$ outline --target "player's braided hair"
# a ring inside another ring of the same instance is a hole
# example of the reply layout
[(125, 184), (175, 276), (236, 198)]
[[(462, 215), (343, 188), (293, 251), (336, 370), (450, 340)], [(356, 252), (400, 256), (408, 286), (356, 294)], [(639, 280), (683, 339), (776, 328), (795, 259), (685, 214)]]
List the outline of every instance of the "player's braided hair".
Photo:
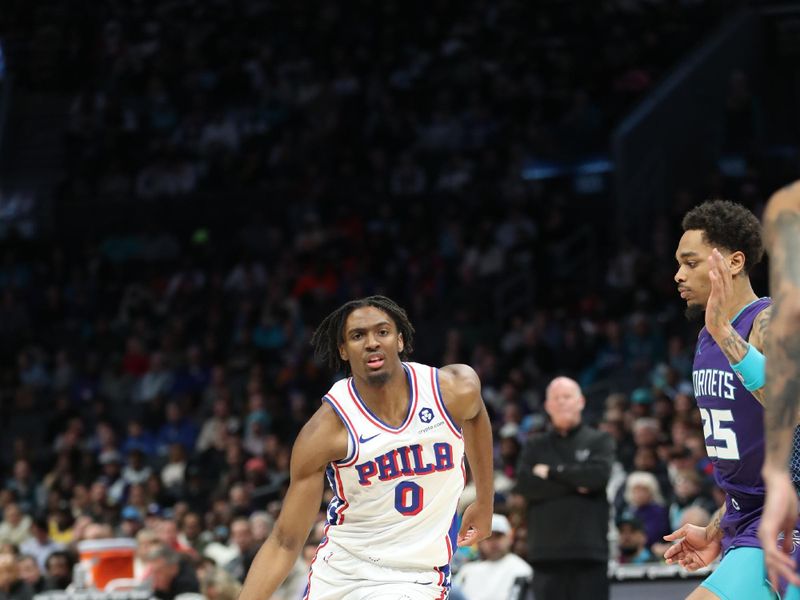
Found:
[(347, 302), (325, 317), (313, 334), (310, 343), (315, 349), (315, 356), (334, 370), (341, 367), (348, 368), (347, 362), (342, 360), (339, 351), (339, 347), (344, 341), (344, 329), (345, 323), (350, 313), (359, 308), (371, 306), (386, 312), (394, 322), (400, 335), (403, 339), (403, 350), (400, 354), (400, 359), (405, 360), (413, 351), (413, 342), (414, 328), (409, 319), (405, 310), (392, 300), (382, 295), (374, 295), (367, 297)]
[(727, 200), (713, 200), (707, 201), (688, 212), (683, 218), (682, 227), (684, 231), (693, 230), (702, 230), (704, 239), (709, 245), (721, 247), (732, 252), (739, 251), (743, 252), (745, 256), (744, 271), (748, 272), (761, 261), (764, 253), (764, 247), (761, 234), (761, 224), (755, 215), (742, 205)]

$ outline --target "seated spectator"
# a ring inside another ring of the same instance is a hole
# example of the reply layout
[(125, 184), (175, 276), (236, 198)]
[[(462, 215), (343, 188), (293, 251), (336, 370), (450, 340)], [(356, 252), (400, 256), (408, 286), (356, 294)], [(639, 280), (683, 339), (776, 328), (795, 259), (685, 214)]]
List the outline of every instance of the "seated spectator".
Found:
[(201, 593), (209, 600), (237, 600), (241, 588), (241, 583), (225, 571), (221, 569), (216, 568), (204, 577), (201, 583)]
[(19, 505), (13, 502), (5, 506), (3, 513), (3, 520), (0, 524), (0, 543), (10, 543), (18, 546), (29, 537), (32, 520), (31, 517), (23, 513)]
[(492, 518), (491, 535), (478, 543), (480, 560), (464, 564), (457, 573), (454, 582), (469, 600), (505, 600), (510, 598), (516, 582), (519, 578), (529, 580), (533, 574), (531, 566), (524, 560), (511, 552), (512, 530), (508, 520), (504, 515), (494, 514)]
[(16, 558), (9, 555), (0, 555), (0, 600), (31, 600), (33, 596), (33, 591), (28, 583), (20, 578), (19, 570)]
[(20, 578), (29, 585), (34, 594), (39, 594), (49, 589), (47, 580), (42, 573), (35, 557), (23, 554), (19, 558), (17, 562), (19, 571)]
[(712, 499), (702, 493), (700, 475), (693, 469), (682, 469), (675, 474), (673, 485), (673, 498), (669, 506), (670, 525), (673, 530), (678, 529), (682, 520), (684, 511), (693, 506), (698, 506), (710, 513), (716, 509)]
[(622, 564), (638, 564), (658, 561), (647, 546), (647, 537), (644, 526), (640, 520), (634, 516), (630, 515), (624, 515), (618, 519), (616, 523), (618, 530), (618, 562)]
[(259, 547), (255, 542), (250, 522), (247, 517), (243, 516), (234, 519), (231, 524), (230, 529), (231, 549), (236, 552), (236, 557), (231, 561), (225, 565), (225, 570), (240, 582), (244, 582), (244, 579), (257, 552)]
[(181, 559), (180, 554), (163, 544), (158, 544), (147, 553), (145, 560), (149, 573), (149, 577), (152, 583), (153, 595), (161, 600), (172, 600), (181, 593), (200, 593), (200, 586), (193, 568), (185, 561)]
[(73, 555), (68, 551), (57, 550), (49, 555), (46, 561), (45, 570), (48, 583), (48, 589), (59, 590), (64, 590), (72, 583), (73, 569), (75, 562)]
[(47, 557), (53, 552), (64, 548), (63, 544), (53, 541), (49, 535), (49, 525), (46, 518), (42, 517), (38, 517), (32, 521), (30, 530), (31, 536), (20, 545), (20, 550), (23, 554), (33, 556), (36, 560), (40, 569), (44, 569)]
[(652, 544), (663, 541), (662, 537), (670, 532), (668, 513), (655, 476), (646, 472), (635, 471), (628, 476), (625, 488), (625, 500), (629, 511), (642, 522), (647, 536), (647, 547), (649, 548)]

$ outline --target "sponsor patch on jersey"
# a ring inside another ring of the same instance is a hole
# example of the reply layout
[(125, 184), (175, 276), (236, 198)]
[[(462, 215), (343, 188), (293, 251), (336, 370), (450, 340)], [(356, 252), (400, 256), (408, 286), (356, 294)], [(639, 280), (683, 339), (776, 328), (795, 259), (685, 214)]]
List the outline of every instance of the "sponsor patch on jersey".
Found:
[(588, 449), (581, 449), (575, 451), (575, 457), (578, 462), (584, 462), (588, 459), (590, 454), (590, 450)]
[(430, 408), (426, 407), (419, 411), (418, 415), (421, 421), (425, 423), (429, 423), (433, 420), (434, 416), (433, 412)]

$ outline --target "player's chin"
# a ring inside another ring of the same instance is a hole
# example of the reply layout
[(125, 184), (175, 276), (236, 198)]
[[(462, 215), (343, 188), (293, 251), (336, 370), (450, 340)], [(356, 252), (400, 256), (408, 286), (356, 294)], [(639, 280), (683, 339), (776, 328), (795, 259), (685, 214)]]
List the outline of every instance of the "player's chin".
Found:
[(685, 311), (685, 316), (688, 321), (693, 322), (702, 321), (704, 318), (705, 307), (705, 303), (692, 302), (690, 300), (687, 304)]

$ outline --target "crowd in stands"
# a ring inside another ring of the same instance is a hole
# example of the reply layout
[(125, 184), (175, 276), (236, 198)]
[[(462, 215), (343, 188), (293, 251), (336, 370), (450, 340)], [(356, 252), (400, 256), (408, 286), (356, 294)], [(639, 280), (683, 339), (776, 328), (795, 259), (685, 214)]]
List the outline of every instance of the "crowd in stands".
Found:
[[(680, 216), (707, 195), (724, 195), (757, 209), (771, 186), (753, 170), (744, 181), (715, 177), (699, 193), (684, 192), (653, 227), (652, 245), (645, 250), (615, 239), (607, 197), (582, 204), (568, 185), (525, 183), (519, 169), (525, 154), (562, 158), (602, 151), (610, 127), (715, 20), (720, 2), (606, 2), (596, 5), (567, 2), (434, 2), (415, 8), (397, 3), (321, 3), (309, 14), (267, 1), (145, 0), (129, 3), (97, 2), (84, 20), (72, 18), (62, 42), (68, 75), (80, 83), (68, 116), (67, 173), (56, 200), (117, 213), (117, 228), (80, 239), (66, 230), (44, 241), (14, 239), (0, 248), (0, 510), (0, 591), (20, 600), (32, 591), (64, 588), (71, 582), (77, 541), (121, 536), (137, 538), (136, 576), (147, 574), (165, 600), (182, 591), (200, 591), (211, 600), (232, 600), (260, 544), (270, 533), (287, 484), (291, 443), (335, 377), (314, 359), (307, 340), (323, 316), (347, 299), (384, 292), (406, 307), (418, 333), (414, 360), (431, 364), (468, 363), (478, 371), (495, 432), (497, 509), (510, 517), (497, 533), (509, 537), (483, 552), (525, 554), (524, 514), (512, 492), (517, 458), (526, 436), (547, 426), (540, 402), (545, 384), (558, 373), (577, 378), (587, 395), (590, 420), (616, 437), (618, 458), (608, 492), (614, 506), (613, 553), (619, 563), (658, 561), (665, 550), (660, 537), (686, 521), (703, 525), (722, 500), (713, 484), (690, 379), (696, 325), (686, 325), (672, 279)], [(321, 532), (316, 526), (279, 598), (298, 599)], [(594, 229), (596, 256), (575, 263), (570, 238), (587, 226)], [(17, 31), (45, 17), (23, 1)], [(458, 552), (455, 568), (478, 559), (476, 547)], [(165, 204), (180, 220), (161, 219)], [(208, 208), (201, 221), (193, 214), (197, 205)], [(530, 280), (523, 292), (507, 285)], [(19, 78), (45, 84), (23, 70)]]

